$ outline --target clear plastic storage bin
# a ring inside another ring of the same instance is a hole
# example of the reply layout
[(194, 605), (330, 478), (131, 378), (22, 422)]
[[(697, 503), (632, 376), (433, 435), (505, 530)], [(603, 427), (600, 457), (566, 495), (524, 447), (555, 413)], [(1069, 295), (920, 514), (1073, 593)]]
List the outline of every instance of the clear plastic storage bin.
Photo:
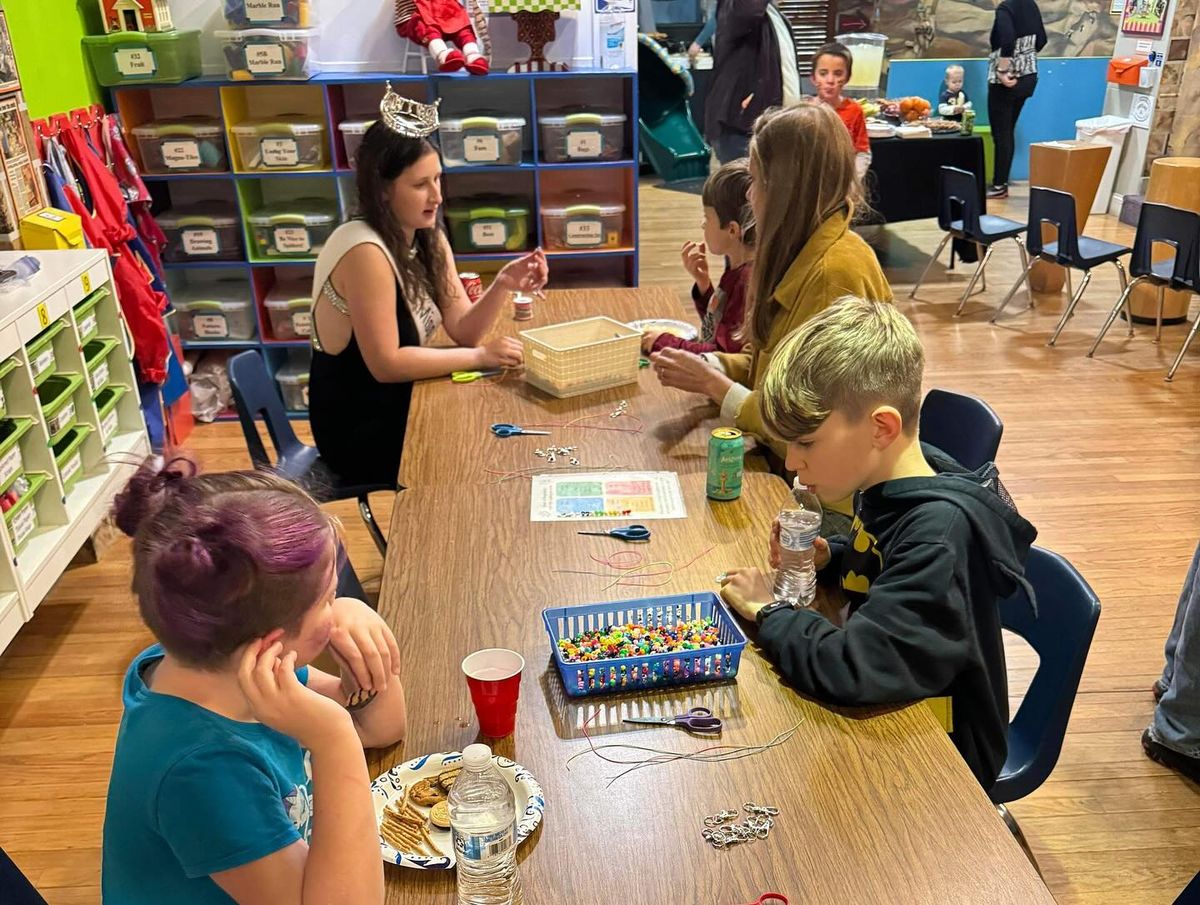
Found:
[(615, 203), (611, 204), (575, 204), (563, 206), (550, 205), (543, 207), (542, 213), (545, 248), (549, 249), (568, 250), (579, 250), (603, 248), (617, 248), (622, 246), (625, 208), (625, 204)]
[(224, 18), (230, 29), (267, 28), (307, 28), (314, 24), (309, 0), (224, 0)]
[[(121, 31), (102, 35), (84, 36), (82, 40), (97, 80), (104, 87), (150, 83), (176, 83), (199, 76), (201, 72), (200, 30), (174, 30), (154, 33)], [(44, 27), (49, 30), (54, 27), (47, 22)]]
[(131, 131), (139, 150), (144, 172), (152, 174), (166, 174), (196, 172), (221, 172), (229, 170), (222, 125), (218, 119), (202, 116), (190, 116), (176, 119), (150, 122), (134, 127)]
[(157, 216), (157, 221), (168, 239), (163, 258), (168, 262), (181, 263), (204, 261), (240, 261), (243, 256), (243, 242), (241, 225), (234, 205), (219, 201), (210, 201), (171, 209)]
[(248, 340), (255, 336), (255, 317), (248, 282), (243, 278), (190, 283), (171, 293), (172, 304), (178, 313), (177, 324), (180, 336), (186, 341), (205, 340)]
[(458, 253), (518, 251), (527, 248), (530, 229), (530, 208), (519, 201), (509, 199), (480, 197), (447, 207), (445, 214), (449, 227), (453, 249)]
[(348, 120), (339, 124), (338, 128), (342, 135), (345, 148), (347, 164), (353, 169), (356, 165), (356, 154), (366, 132), (375, 121), (371, 120)]
[(279, 30), (271, 28), (250, 28), (237, 31), (215, 31), (215, 37), (221, 45), (228, 75), (231, 80), (245, 81), (256, 80), (304, 80), (320, 71), (315, 52), (316, 29), (301, 29)]
[(623, 114), (607, 114), (586, 112), (539, 116), (540, 142), (543, 159), (548, 162), (561, 162), (620, 159), (624, 152), (627, 117)]
[(295, 362), (289, 362), (276, 373), (276, 380), (279, 385), (284, 401), (285, 408), (291, 411), (307, 411), (309, 407), (309, 373), (310, 367), (307, 363)]
[(257, 254), (262, 257), (315, 257), (339, 221), (334, 203), (323, 199), (302, 198), (288, 202), (269, 205), (254, 212), (248, 218)]
[(496, 165), (519, 165), (522, 161), (526, 120), (522, 117), (501, 117), (481, 115), (464, 118), (442, 120), (439, 131), (443, 164), (448, 167)]
[(314, 117), (292, 114), (268, 120), (249, 120), (233, 126), (231, 130), (237, 145), (242, 169), (248, 171), (288, 171), (319, 170), (328, 168), (326, 129), (324, 122)]
[(271, 333), (276, 340), (287, 341), (308, 339), (312, 333), (312, 287), (311, 280), (294, 280), (280, 283), (272, 288), (265, 298), (264, 303), (271, 327)]

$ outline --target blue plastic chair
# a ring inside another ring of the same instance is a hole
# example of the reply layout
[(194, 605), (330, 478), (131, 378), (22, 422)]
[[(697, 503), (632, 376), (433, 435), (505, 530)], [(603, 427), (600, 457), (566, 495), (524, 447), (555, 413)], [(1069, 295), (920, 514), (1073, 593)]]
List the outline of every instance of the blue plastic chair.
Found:
[(963, 466), (973, 471), (995, 460), (1004, 429), (1003, 423), (988, 404), (975, 396), (934, 388), (927, 393), (920, 408), (919, 433), (921, 440), (945, 452)]
[[(1132, 320), (1128, 306), (1128, 298), (1134, 286), (1146, 281), (1158, 289), (1155, 343), (1161, 339), (1164, 292), (1167, 288), (1200, 294), (1200, 214), (1162, 204), (1146, 202), (1142, 205), (1129, 269), (1133, 279), (1120, 295), (1087, 355), (1091, 358), (1123, 306), (1129, 326), (1129, 336), (1133, 335)], [(1165, 379), (1170, 382), (1197, 332), (1198, 318), (1194, 323), (1181, 349)], [(1157, 262), (1152, 259), (1155, 244), (1170, 246), (1174, 252), (1170, 257)]]
[(36, 889), (4, 851), (0, 848), (0, 901), (6, 905), (47, 905), (46, 900), (38, 893)]
[(1013, 239), (1019, 247), (1023, 265), (1027, 265), (1027, 256), (1022, 235), (1026, 230), (1026, 224), (1006, 218), (983, 213), (982, 192), (974, 173), (960, 168), (945, 166), (940, 168), (938, 210), (938, 225), (946, 233), (908, 296), (914, 299), (929, 270), (949, 241), (954, 238), (971, 242), (981, 249), (986, 248), (955, 312), (956, 317), (960, 315), (977, 282), (982, 278), (986, 291), (986, 267), (993, 252), (994, 244), (1004, 239)]
[[(1030, 191), (1027, 237), (1027, 246), (1031, 259), (1022, 275), (1014, 284), (991, 319), (994, 324), (1024, 280), (1028, 287), (1028, 274), (1038, 260), (1083, 271), (1085, 276), (1074, 293), (1047, 345), (1054, 345), (1090, 282), (1092, 268), (1111, 262), (1118, 271), (1123, 293), (1127, 286), (1126, 271), (1119, 257), (1131, 252), (1130, 247), (1079, 235), (1076, 225), (1076, 203), (1073, 195), (1062, 190), (1034, 187)], [(1058, 235), (1054, 242), (1043, 242), (1042, 229), (1043, 224), (1053, 226)], [(1033, 296), (1031, 290), (1029, 297), (1032, 306)]]
[[(287, 417), (280, 394), (259, 351), (249, 350), (232, 357), (228, 364), (228, 371), (239, 419), (252, 461), (259, 467), (270, 467), (304, 487), (319, 503), (357, 498), (360, 514), (381, 554), (386, 555), (387, 544), (370, 507), (369, 494), (373, 492), (397, 493), (397, 485), (375, 484), (353, 484), (343, 481), (320, 459), (318, 450), (299, 441)], [(256, 422), (259, 415), (264, 419), (277, 459), (272, 463), (262, 441)]]
[(1024, 575), (1036, 593), (1036, 615), (1023, 589), (999, 603), (1002, 627), (1027, 641), (1041, 660), (1020, 706), (1009, 725), (1007, 759), (988, 795), (1023, 846), (1024, 836), (1004, 805), (1029, 795), (1045, 781), (1058, 761), (1075, 697), (1100, 613), (1100, 602), (1086, 581), (1066, 559), (1051, 551), (1036, 546), (1031, 548)]

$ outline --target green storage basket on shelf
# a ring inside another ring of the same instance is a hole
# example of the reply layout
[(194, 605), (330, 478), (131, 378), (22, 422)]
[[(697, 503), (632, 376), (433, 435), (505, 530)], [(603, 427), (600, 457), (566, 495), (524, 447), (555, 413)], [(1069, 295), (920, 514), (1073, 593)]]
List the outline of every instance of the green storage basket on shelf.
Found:
[(520, 251), (528, 247), (530, 211), (528, 206), (502, 198), (472, 198), (465, 204), (447, 207), (445, 215), (449, 225), (453, 249), (458, 253)]
[(108, 361), (109, 354), (119, 345), (119, 340), (102, 336), (85, 343), (83, 349), (86, 368), (93, 394), (97, 393), (108, 384), (110, 377)]
[[(16, 357), (11, 357), (0, 363), (0, 382), (6, 377), (20, 364)], [(0, 385), (0, 418), (6, 417), (7, 409), (7, 400), (1, 383)]]
[(111, 296), (108, 287), (100, 287), (75, 306), (74, 311), (75, 320), (81, 341), (85, 343), (95, 337), (99, 328), (97, 311), (95, 310), (99, 302)]
[(19, 441), (33, 426), (35, 422), (32, 417), (18, 417), (0, 420), (0, 494), (6, 492), (18, 476), (24, 472), (24, 464)]
[(37, 495), (49, 479), (49, 475), (41, 472), (26, 473), (31, 486), (4, 515), (5, 520), (16, 555), (20, 553), (38, 528), (38, 519), (35, 502)]
[(165, 32), (114, 32), (104, 35), (84, 36), (82, 40), (97, 80), (104, 87), (123, 85), (153, 83), (166, 84), (177, 83), (201, 75), (200, 30), (173, 30)]
[(78, 416), (74, 400), (74, 393), (83, 383), (84, 377), (77, 373), (63, 372), (48, 378), (39, 390), (39, 395), (47, 430), (52, 444), (59, 442), (75, 424)]
[(83, 457), (82, 444), (93, 429), (89, 424), (77, 424), (57, 443), (53, 445), (54, 458), (64, 490), (64, 495), (68, 495), (77, 483), (83, 472)]
[(118, 384), (111, 384), (95, 394), (93, 401), (97, 408), (102, 442), (106, 448), (117, 431), (119, 422), (119, 414), (116, 408), (122, 397), (129, 391), (129, 387)]
[(33, 376), (35, 386), (39, 386), (56, 371), (56, 364), (53, 343), (54, 338), (66, 327), (65, 321), (59, 320), (46, 329), (27, 345), (26, 349), (30, 366)]

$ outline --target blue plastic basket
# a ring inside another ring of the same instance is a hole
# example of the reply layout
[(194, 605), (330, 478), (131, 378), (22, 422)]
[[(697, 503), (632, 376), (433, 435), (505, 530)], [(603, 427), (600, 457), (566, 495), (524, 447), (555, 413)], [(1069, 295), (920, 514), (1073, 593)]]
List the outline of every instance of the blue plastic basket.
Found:
[[(697, 593), (545, 609), (542, 614), (554, 657), (567, 694), (573, 697), (614, 692), (658, 688), (729, 679), (736, 676), (747, 639), (717, 596), (710, 592)], [(720, 643), (716, 646), (692, 651), (571, 663), (564, 661), (558, 641), (581, 633), (629, 623), (656, 626), (702, 618), (715, 619)]]

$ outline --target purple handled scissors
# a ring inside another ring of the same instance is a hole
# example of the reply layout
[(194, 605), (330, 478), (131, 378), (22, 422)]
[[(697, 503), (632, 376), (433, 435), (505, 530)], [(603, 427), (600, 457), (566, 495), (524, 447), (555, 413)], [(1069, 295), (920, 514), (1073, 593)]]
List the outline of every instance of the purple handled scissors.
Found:
[(685, 713), (672, 717), (652, 717), (626, 718), (622, 721), (627, 723), (676, 726), (690, 732), (700, 734), (719, 734), (722, 729), (722, 720), (713, 716), (710, 709), (703, 707), (694, 707)]

